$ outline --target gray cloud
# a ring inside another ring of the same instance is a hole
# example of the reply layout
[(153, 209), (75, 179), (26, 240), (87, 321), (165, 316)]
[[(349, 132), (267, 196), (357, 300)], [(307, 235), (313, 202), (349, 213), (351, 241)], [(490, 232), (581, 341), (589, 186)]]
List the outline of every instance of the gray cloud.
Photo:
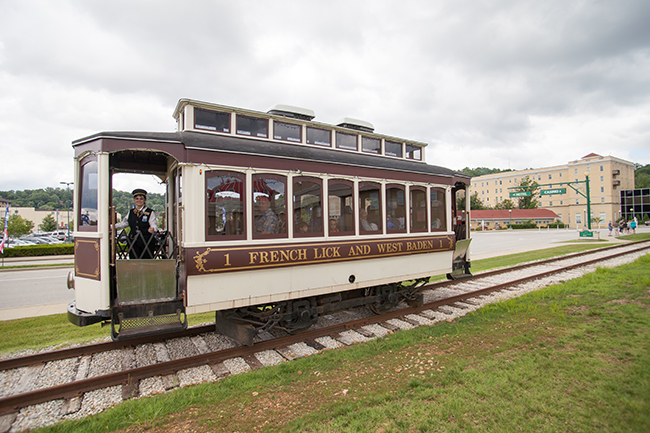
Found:
[(564, 163), (592, 152), (613, 155), (645, 164), (650, 163), (647, 113), (650, 108), (650, 3), (643, 1), (405, 1), (316, 2), (284, 1), (197, 1), (182, 3), (167, 1), (125, 1), (101, 2), (82, 0), (56, 2), (24, 0), (0, 5), (0, 154), (18, 161), (5, 170), (2, 189), (52, 186), (72, 177), (70, 141), (101, 130), (174, 130), (171, 114), (177, 100), (185, 97), (264, 111), (279, 102), (315, 109), (319, 121), (333, 122), (344, 115), (369, 120), (379, 132), (429, 142), (428, 160), (452, 167), (485, 166), (518, 168)]

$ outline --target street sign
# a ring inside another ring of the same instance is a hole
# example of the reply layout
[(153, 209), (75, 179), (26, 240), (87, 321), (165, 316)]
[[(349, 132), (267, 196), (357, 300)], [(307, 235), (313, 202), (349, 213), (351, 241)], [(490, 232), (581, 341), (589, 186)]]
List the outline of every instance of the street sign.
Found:
[(511, 198), (512, 197), (518, 197), (531, 196), (531, 192), (529, 191), (522, 191), (520, 192), (512, 192), (509, 194)]
[(584, 230), (579, 233), (579, 237), (594, 237), (594, 231)]
[(557, 188), (555, 189), (541, 190), (540, 194), (543, 195), (563, 194), (567, 193), (566, 192), (566, 188)]

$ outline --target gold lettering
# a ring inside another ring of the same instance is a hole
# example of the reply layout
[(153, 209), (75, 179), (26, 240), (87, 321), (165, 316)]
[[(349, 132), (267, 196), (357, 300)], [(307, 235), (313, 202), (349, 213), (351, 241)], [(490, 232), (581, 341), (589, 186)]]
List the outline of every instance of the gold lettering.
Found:
[(260, 263), (268, 263), (269, 259), (268, 258), (268, 252), (260, 252)]
[(250, 259), (249, 264), (251, 264), (251, 265), (256, 263), (258, 259), (258, 253), (256, 252), (249, 252), (249, 257)]
[(278, 251), (272, 251), (270, 252), (271, 256), (271, 262), (278, 262), (279, 260), (279, 255)]
[(314, 251), (314, 259), (319, 259), (324, 257), (319, 254), (319, 248), (315, 248), (313, 249)]
[(280, 251), (281, 259), (280, 261), (285, 262), (290, 260), (289, 253), (288, 251), (284, 250), (282, 251)]
[(231, 266), (230, 259), (230, 254), (225, 254), (225, 262), (224, 266)]

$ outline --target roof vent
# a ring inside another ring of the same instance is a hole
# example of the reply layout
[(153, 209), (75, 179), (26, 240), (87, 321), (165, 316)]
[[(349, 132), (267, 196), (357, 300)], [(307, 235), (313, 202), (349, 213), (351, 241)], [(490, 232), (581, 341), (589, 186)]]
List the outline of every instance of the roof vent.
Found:
[(313, 110), (282, 104), (276, 104), (267, 111), (268, 114), (276, 115), (285, 117), (298, 119), (310, 121), (316, 116)]
[(374, 127), (371, 123), (361, 120), (345, 117), (339, 120), (338, 120), (336, 124), (337, 126), (371, 133), (374, 132)]

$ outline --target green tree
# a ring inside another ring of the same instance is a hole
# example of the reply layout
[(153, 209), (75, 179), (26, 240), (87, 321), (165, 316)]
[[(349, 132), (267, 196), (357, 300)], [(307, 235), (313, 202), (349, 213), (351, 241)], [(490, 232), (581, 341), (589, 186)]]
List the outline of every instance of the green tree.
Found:
[(637, 163), (635, 171), (635, 188), (650, 188), (650, 164), (643, 166)]
[[(470, 210), (481, 210), (490, 209), (490, 207), (483, 204), (483, 202), (479, 199), (477, 191), (470, 196)], [(457, 200), (457, 209), (461, 210), (465, 210), (466, 200), (465, 195)]]
[(476, 177), (496, 173), (512, 171), (511, 169), (502, 170), (500, 169), (491, 169), (486, 167), (482, 167), (472, 168), (466, 167), (459, 171), (464, 174), (468, 175), (472, 177)]
[(57, 229), (57, 225), (55, 220), (53, 216), (49, 213), (48, 215), (44, 217), (41, 223), (40, 227), (41, 231), (48, 232), (53, 231)]
[(536, 209), (540, 206), (537, 198), (538, 192), (540, 188), (538, 183), (527, 176), (520, 181), (516, 192), (526, 191), (532, 193), (529, 196), (519, 197), (518, 204), (518, 209)]
[(511, 200), (510, 199), (506, 199), (494, 205), (494, 209), (504, 210), (511, 209), (515, 209), (516, 207), (515, 203)]
[(24, 219), (19, 215), (15, 214), (10, 216), (7, 229), (9, 236), (14, 238), (22, 236), (30, 233), (34, 226), (33, 222), (29, 220)]

